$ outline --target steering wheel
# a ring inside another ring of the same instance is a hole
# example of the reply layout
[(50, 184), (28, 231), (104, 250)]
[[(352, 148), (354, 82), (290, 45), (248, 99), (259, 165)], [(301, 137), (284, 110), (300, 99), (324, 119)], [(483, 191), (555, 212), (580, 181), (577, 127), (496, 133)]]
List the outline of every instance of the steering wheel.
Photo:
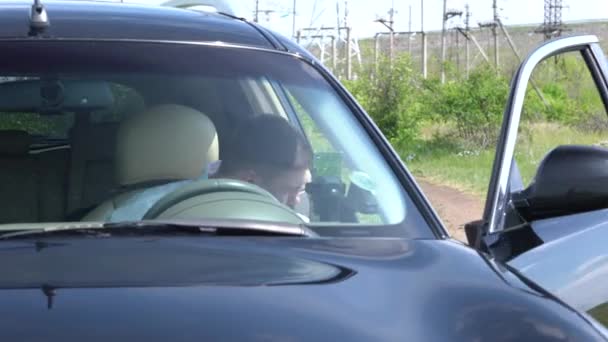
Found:
[(211, 218), (257, 220), (292, 223), (293, 224), (301, 224), (305, 221), (294, 211), (281, 203), (271, 194), (265, 190), (251, 183), (230, 179), (209, 179), (193, 182), (170, 193), (163, 197), (151, 208), (146, 213), (142, 219), (149, 220), (163, 218), (187, 218), (198, 217)]

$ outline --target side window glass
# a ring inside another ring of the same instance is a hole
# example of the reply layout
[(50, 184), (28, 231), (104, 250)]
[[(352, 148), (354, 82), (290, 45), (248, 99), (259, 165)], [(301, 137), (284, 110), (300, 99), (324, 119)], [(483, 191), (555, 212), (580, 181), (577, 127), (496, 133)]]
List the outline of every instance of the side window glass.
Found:
[[(354, 192), (355, 187), (368, 188), (372, 188), (371, 181), (366, 174), (353, 170), (348, 164), (344, 152), (334, 147), (328, 137), (302, 105), (298, 101), (294, 96), (288, 92), (287, 95), (296, 116), (312, 149), (314, 154), (312, 174), (314, 179), (323, 179), (323, 182), (329, 182), (336, 181), (344, 184), (346, 192), (350, 191)], [(371, 209), (368, 211), (361, 207), (362, 210), (358, 210), (353, 217), (343, 217), (342, 220), (352, 220), (366, 224), (371, 224), (382, 223), (380, 216)], [(368, 203), (371, 208), (373, 200)], [(317, 220), (323, 220), (322, 218), (316, 217)], [(362, 203), (362, 207), (366, 204)]]
[(309, 114), (297, 100), (289, 93), (289, 98), (298, 120), (303, 130), (305, 135), (313, 150), (315, 159), (314, 158), (313, 175), (332, 176), (342, 177), (344, 172), (348, 173), (348, 167), (343, 172), (342, 158), (342, 154), (334, 148), (330, 142)]
[(65, 113), (50, 115), (42, 115), (38, 113), (10, 112), (0, 112), (0, 130), (17, 130), (24, 131), (36, 138), (33, 140), (43, 142), (50, 140), (63, 140), (68, 138), (70, 129), (73, 125), (74, 121), (74, 113)]
[(252, 79), (254, 78), (249, 78), (242, 81), (242, 85), (250, 107), (253, 110), (254, 114), (277, 114), (286, 117), (286, 113), (281, 102), (270, 81), (266, 78)]
[(606, 111), (596, 85), (588, 68), (581, 54), (577, 52), (569, 52), (546, 60), (537, 66), (532, 75), (533, 81), (528, 86), (515, 153), (515, 158), (521, 174), (524, 186), (529, 185), (535, 175), (540, 163), (548, 152), (561, 145), (592, 145), (608, 147), (608, 119)]

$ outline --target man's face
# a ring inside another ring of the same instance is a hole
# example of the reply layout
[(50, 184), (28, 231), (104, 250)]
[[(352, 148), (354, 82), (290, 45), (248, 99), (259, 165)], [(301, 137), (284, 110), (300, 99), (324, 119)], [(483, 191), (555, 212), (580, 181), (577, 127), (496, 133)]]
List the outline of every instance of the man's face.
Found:
[(305, 185), (311, 181), (311, 174), (309, 169), (305, 168), (306, 169), (295, 169), (278, 172), (272, 177), (263, 177), (258, 184), (275, 196), (280, 202), (292, 208), (294, 208), (300, 201), (301, 196), (305, 191)]

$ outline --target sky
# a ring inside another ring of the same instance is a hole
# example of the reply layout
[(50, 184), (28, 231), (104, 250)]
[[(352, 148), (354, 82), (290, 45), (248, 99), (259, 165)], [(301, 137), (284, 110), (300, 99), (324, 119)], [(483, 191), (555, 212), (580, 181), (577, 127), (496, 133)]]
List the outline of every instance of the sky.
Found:
[[(440, 30), (442, 13), (443, 0), (348, 0), (349, 22), (353, 28), (354, 34), (359, 37), (368, 37), (387, 29), (373, 20), (381, 17), (388, 18), (388, 12), (394, 2), (395, 13), (395, 31), (408, 31), (410, 5), (412, 14), (411, 27), (413, 31), (419, 31), (421, 23), (421, 1), (424, 1), (424, 30)], [(344, 17), (344, 0), (296, 0), (296, 28), (306, 27), (335, 26), (337, 22), (336, 4), (339, 3), (340, 17)], [(501, 19), (507, 25), (543, 23), (544, 0), (497, 0)], [(259, 0), (259, 9), (277, 11), (269, 15), (260, 14), (260, 23), (287, 36), (292, 36), (292, 11), (294, 0)], [(562, 18), (564, 22), (594, 19), (608, 19), (608, 0), (563, 0)], [(472, 15), (471, 20), (472, 25), (491, 20), (493, 15), (492, 0), (448, 0), (448, 9), (464, 10), (465, 4), (469, 4)], [(225, 0), (230, 3), (237, 15), (252, 19), (256, 0)], [(158, 4), (163, 0), (123, 0), (127, 2)], [(451, 25), (461, 24), (460, 19), (453, 19)]]

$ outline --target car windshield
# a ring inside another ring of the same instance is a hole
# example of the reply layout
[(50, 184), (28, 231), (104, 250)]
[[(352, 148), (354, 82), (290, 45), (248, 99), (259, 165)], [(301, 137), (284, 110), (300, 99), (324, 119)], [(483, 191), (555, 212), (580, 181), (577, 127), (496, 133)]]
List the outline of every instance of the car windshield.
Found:
[(340, 93), (311, 65), (294, 55), (276, 52), (218, 45), (132, 42), (45, 41), (41, 42), (9, 42), (0, 58), (0, 133), (1, 230), (29, 223), (89, 221), (116, 222), (164, 219), (218, 219), (267, 221), (306, 225), (321, 235), (429, 237), (431, 233), (398, 178)]

